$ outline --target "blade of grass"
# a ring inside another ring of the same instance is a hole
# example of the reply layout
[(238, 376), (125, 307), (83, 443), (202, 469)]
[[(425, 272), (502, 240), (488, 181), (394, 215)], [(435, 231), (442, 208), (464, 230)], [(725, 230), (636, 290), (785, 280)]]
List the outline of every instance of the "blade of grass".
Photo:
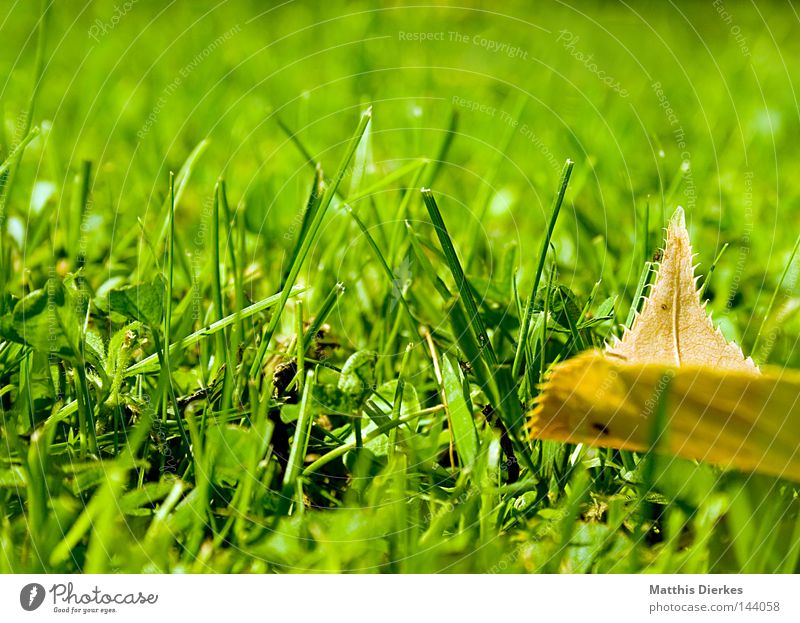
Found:
[(770, 318), (779, 293), (800, 246), (800, 237), (799, 235), (780, 278), (773, 292), (769, 303), (762, 320), (760, 327), (753, 344), (751, 352), (755, 354), (759, 353), (757, 349), (763, 331), (767, 323)]
[(313, 320), (310, 324), (304, 335), (304, 346), (307, 350), (316, 337), (325, 321), (338, 301), (339, 297), (344, 293), (346, 287), (341, 283), (337, 283), (327, 296)]
[(91, 161), (84, 160), (79, 174), (75, 176), (75, 181), (69, 216), (68, 226), (67, 247), (73, 271), (82, 265), (86, 259), (78, 255), (82, 251), (80, 242), (81, 228), (88, 202), (90, 188), (91, 168)]
[(454, 107), (451, 111), (447, 129), (441, 143), (438, 151), (430, 166), (426, 168), (426, 174), (422, 182), (422, 187), (427, 188), (432, 187), (437, 178), (446, 159), (451, 146), (454, 139), (457, 134), (459, 119), (459, 111)]
[[(162, 207), (162, 212), (164, 216), (162, 223), (158, 229), (158, 234), (153, 245), (153, 249), (160, 249), (168, 235), (171, 215), (170, 204), (174, 202), (175, 206), (180, 202), (197, 162), (206, 149), (209, 143), (209, 139), (203, 139), (191, 152), (179, 171), (176, 181), (177, 185), (175, 191), (166, 198)], [(154, 259), (151, 254), (145, 254), (138, 270), (139, 274), (147, 275), (151, 271)], [(138, 232), (133, 231), (134, 236)]]
[(562, 171), (559, 187), (552, 206), (547, 228), (542, 246), (531, 292), (528, 298), (524, 316), (517, 342), (517, 346), (511, 373), (513, 378), (518, 378), (525, 354), (525, 344), (528, 338), (528, 333), (532, 314), (534, 310), (534, 302), (550, 245), (551, 238), (566, 191), (573, 168), (574, 163), (568, 159)]
[(429, 279), (443, 300), (447, 301), (454, 297), (445, 283), (434, 268), (424, 251), (417, 235), (408, 221), (404, 221), (412, 248), (419, 263), (423, 267), (423, 272)]
[(624, 326), (629, 329), (632, 327), (637, 312), (639, 308), (640, 302), (644, 296), (644, 289), (648, 286), (652, 273), (652, 269), (653, 263), (648, 261), (644, 265), (643, 269), (640, 275), (631, 305)]
[[(232, 325), (237, 322), (251, 317), (256, 314), (275, 307), (280, 303), (283, 293), (281, 292), (266, 298), (243, 309), (240, 314), (231, 314), (220, 320), (198, 330), (172, 344), (169, 349), (170, 354), (174, 354), (196, 344), (204, 338), (213, 336), (223, 329)], [(158, 370), (157, 355), (151, 355), (127, 368), (124, 376), (128, 377), (134, 375)], [(296, 296), (306, 290), (300, 286), (295, 286), (290, 292), (289, 297)]]
[[(404, 352), (397, 378), (391, 416), (392, 421), (396, 421), (400, 419), (402, 411), (402, 405), (406, 382), (406, 373), (408, 366), (410, 355), (414, 347), (413, 343), (408, 343)], [(394, 457), (398, 441), (398, 428), (393, 428), (389, 434), (389, 446), (388, 453), (390, 460)]]
[(650, 202), (648, 196), (645, 206), (642, 230), (642, 256), (641, 260), (643, 264), (650, 259), (649, 223), (650, 219)]
[[(0, 177), (10, 171), (27, 146), (40, 134), (40, 130), (38, 127), (34, 127), (26, 134), (19, 144), (15, 146), (6, 159), (0, 165)], [(7, 192), (8, 178), (3, 188), (4, 192)]]
[(466, 309), (470, 323), (488, 363), (493, 367), (497, 365), (498, 360), (490, 341), (482, 318), (479, 313), (472, 291), (468, 284), (464, 271), (444, 222), (440, 211), (431, 191), (424, 187), (421, 191), (423, 199), (445, 255), (450, 271), (455, 280), (457, 289)]
[(228, 258), (234, 278), (235, 288), (235, 295), (238, 301), (243, 294), (243, 291), (238, 268), (238, 263), (236, 250), (234, 244), (233, 232), (234, 226), (234, 218), (230, 210), (227, 198), (226, 184), (223, 178), (219, 184), (220, 198), (220, 205), (223, 211), (227, 225), (226, 245), (228, 250)]
[(702, 300), (705, 292), (717, 265), (725, 251), (728, 249), (729, 243), (726, 242), (721, 249), (717, 255), (714, 259), (711, 265), (704, 281), (698, 293), (698, 297)]
[[(289, 257), (296, 257), (306, 237), (309, 227), (313, 221), (315, 215), (321, 204), (325, 186), (323, 173), (321, 167), (318, 163), (315, 168), (311, 191), (306, 206), (304, 210), (300, 228), (291, 253)], [(285, 285), (286, 281), (289, 277), (291, 270), (291, 264), (284, 273), (281, 283), (281, 290)]]
[(513, 390), (513, 384), (508, 375), (508, 370), (500, 365), (474, 298), (472, 290), (467, 280), (454, 246), (432, 192), (428, 189), (421, 189), (422, 196), (446, 259), (450, 271), (455, 281), (459, 296), (467, 314), (468, 326), (478, 345), (483, 360), (490, 371), (489, 391), (506, 428), (509, 432), (516, 449), (526, 466), (531, 467), (529, 457), (518, 435), (521, 425), (522, 410)]
[[(161, 356), (162, 366), (162, 372), (169, 393), (182, 439), (186, 447), (187, 454), (191, 457), (191, 443), (184, 425), (176, 395), (172, 376), (171, 361), (169, 343), (171, 345), (174, 280), (174, 251), (175, 229), (175, 178), (174, 173), (170, 172), (169, 185), (169, 226), (167, 236), (167, 285), (163, 324), (164, 344), (165, 348), (161, 349), (157, 342), (156, 347)], [(158, 343), (157, 331), (153, 331), (155, 339)], [(167, 414), (165, 410), (162, 417), (165, 421)]]
[(396, 220), (390, 235), (389, 245), (387, 255), (392, 261), (392, 265), (397, 265), (401, 258), (400, 252), (405, 250), (407, 246), (402, 244), (404, 232), (407, 230), (408, 224), (407, 218), (412, 200), (418, 196), (416, 191), (420, 186), (420, 181), (425, 173), (425, 170), (429, 163), (426, 159), (422, 159), (420, 168), (416, 169), (407, 187), (403, 188), (403, 195), (396, 213), (394, 217)]
[[(448, 267), (455, 281), (460, 300), (464, 307), (467, 315), (466, 328), (474, 337), (481, 357), (490, 371), (489, 380), (490, 384), (489, 391), (498, 407), (503, 410), (503, 402), (508, 393), (503, 391), (497, 377), (500, 372), (497, 357), (490, 340), (483, 320), (479, 313), (472, 291), (467, 281), (465, 274), (442, 216), (434, 197), (429, 189), (421, 189), (422, 196), (446, 259)], [(508, 417), (515, 419), (510, 411)]]
[[(363, 222), (355, 212), (349, 205), (345, 204), (345, 210), (353, 219), (370, 247), (378, 260), (387, 277), (389, 284), (397, 284), (399, 280), (385, 258), (378, 245)], [(400, 287), (394, 287), (395, 294), (400, 301), (408, 317), (413, 335), (418, 325), (418, 322), (410, 308)]]
[[(211, 250), (212, 254), (211, 258), (212, 266), (212, 291), (216, 320), (220, 320), (225, 316), (222, 293), (222, 283), (220, 269), (222, 265), (222, 261), (219, 250), (219, 205), (220, 181), (218, 181), (214, 188), (212, 208), (212, 241)], [(220, 351), (226, 352), (226, 340), (223, 332), (218, 342)]]
[(304, 330), (303, 307), (302, 300), (297, 300), (295, 305), (296, 317), (296, 331), (297, 339), (296, 362), (296, 368), (297, 372), (295, 377), (298, 391), (302, 395), (304, 390), (305, 368), (305, 359), (306, 345), (304, 337)]
[[(289, 498), (296, 483), (303, 470), (305, 454), (312, 420), (311, 416), (310, 395), (313, 389), (315, 375), (313, 370), (309, 370), (306, 379), (300, 406), (300, 412), (297, 422), (282, 486), (285, 498)], [(302, 507), (302, 498), (296, 502)]]
[(291, 269), (276, 309), (264, 334), (257, 353), (250, 370), (251, 379), (256, 377), (261, 368), (264, 355), (277, 327), (290, 292), (289, 288), (293, 287), (312, 244), (318, 233), (325, 215), (335, 195), (339, 185), (347, 172), (350, 162), (371, 118), (371, 107), (363, 115), (346, 151), (332, 185), (327, 187), (311, 224), (296, 254), (291, 261)]
[[(577, 348), (578, 351), (584, 350), (586, 346), (585, 342), (577, 325), (573, 320), (569, 313), (564, 313), (570, 332), (572, 336), (573, 343)], [(566, 299), (562, 291), (559, 288), (558, 293), (564, 307), (566, 309)], [(571, 345), (567, 344), (568, 349)]]
[[(424, 159), (416, 159), (411, 162), (381, 177), (381, 179), (355, 193), (348, 195), (347, 200), (350, 203), (355, 203), (360, 200), (371, 196), (386, 189), (390, 184), (403, 178), (409, 174), (415, 174), (429, 162)], [(418, 186), (417, 185), (412, 182), (414, 188)]]

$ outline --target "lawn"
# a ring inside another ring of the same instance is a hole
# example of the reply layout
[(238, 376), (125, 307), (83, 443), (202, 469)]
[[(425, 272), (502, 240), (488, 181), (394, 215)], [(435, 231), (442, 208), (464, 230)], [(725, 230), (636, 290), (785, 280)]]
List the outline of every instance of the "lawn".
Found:
[(713, 323), (759, 365), (800, 368), (800, 258), (793, 256), (800, 217), (798, 14), (789, 3), (518, 3), (448, 2), (422, 7), (372, 3), (128, 2), (4, 3), (0, 7), (0, 421), (0, 572), (396, 572), (769, 572), (800, 571), (800, 503), (797, 483), (652, 452), (632, 452), (530, 438), (526, 420), (551, 366), (605, 343), (630, 325), (660, 254), (669, 217), (682, 205)]

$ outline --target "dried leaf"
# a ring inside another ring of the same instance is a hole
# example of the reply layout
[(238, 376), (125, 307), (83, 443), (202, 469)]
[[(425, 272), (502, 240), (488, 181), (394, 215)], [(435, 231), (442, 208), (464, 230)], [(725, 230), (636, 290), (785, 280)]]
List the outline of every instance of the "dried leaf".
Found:
[(692, 250), (682, 208), (678, 208), (669, 225), (664, 253), (657, 277), (640, 313), (636, 317), (630, 330), (626, 328), (622, 341), (618, 340), (607, 349), (607, 353), (630, 363), (647, 362), (678, 366), (685, 365), (704, 365), (733, 370), (758, 370), (750, 358), (745, 359), (739, 347), (726, 341), (723, 335), (713, 326), (700, 301), (694, 274)]
[(749, 358), (745, 358), (737, 345), (728, 342), (711, 323), (697, 294), (691, 248), (682, 210), (678, 209), (670, 224), (657, 280), (630, 330), (603, 351), (593, 350), (556, 366), (548, 376), (532, 412), (529, 424), (534, 437), (638, 451), (646, 450), (651, 445), (657, 405), (664, 404), (666, 425), (657, 449), (686, 458), (707, 461), (728, 468), (761, 472), (800, 481), (800, 373), (774, 369), (759, 370)]

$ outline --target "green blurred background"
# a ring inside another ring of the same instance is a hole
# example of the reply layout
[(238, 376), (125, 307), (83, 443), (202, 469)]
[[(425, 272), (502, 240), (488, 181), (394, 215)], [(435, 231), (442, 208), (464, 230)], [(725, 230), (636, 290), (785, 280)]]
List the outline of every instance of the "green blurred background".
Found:
[[(272, 245), (290, 245), (283, 237), (308, 192), (304, 160), (276, 125), (276, 114), (294, 129), (324, 166), (333, 168), (362, 109), (374, 105), (372, 148), (378, 177), (419, 156), (435, 157), (454, 107), (459, 113), (457, 135), (434, 189), (448, 197), (444, 210), (458, 215), (453, 224), (457, 238), (477, 217), (469, 201), (483, 191), (485, 173), (499, 156), (500, 172), (492, 182), (493, 208), (481, 224), (487, 245), (516, 238), (525, 259), (535, 253), (527, 241), (537, 237), (564, 159), (577, 161), (569, 205), (556, 234), (564, 280), (583, 291), (598, 277), (588, 239), (601, 234), (610, 250), (598, 259), (630, 291), (639, 275), (642, 254), (634, 252), (646, 203), (651, 203), (652, 247), (659, 243), (661, 218), (680, 204), (686, 208), (701, 264), (706, 267), (724, 242), (731, 242), (712, 291), (714, 312), (722, 318), (740, 302), (742, 288), (752, 288), (746, 315), (723, 328), (731, 334), (752, 332), (751, 311), (766, 305), (764, 272), (778, 272), (789, 256), (797, 213), (797, 92), (798, 18), (791, 4), (699, 2), (673, 4), (563, 3), (449, 3), (423, 8), (361, 2), (289, 3), (208, 2), (166, 3), (145, 1), (127, 3), (54, 3), (49, 16), (44, 75), (34, 121), (50, 125), (47, 151), (29, 150), (22, 174), (49, 180), (62, 189), (86, 158), (95, 162), (94, 197), (111, 208), (97, 213), (97, 227), (124, 233), (141, 217), (147, 222), (163, 199), (168, 171), (177, 169), (198, 141), (212, 139), (180, 213), (186, 229), (198, 221), (205, 190), (222, 173), (252, 232), (261, 232)], [(11, 144), (32, 85), (38, 3), (5, 3), (0, 14), (3, 119), (7, 145)], [(506, 125), (519, 124), (508, 149), (498, 156), (498, 143)], [(114, 239), (103, 238), (90, 251), (113, 258)], [(25, 220), (26, 198), (19, 192), (10, 212)], [(51, 207), (62, 211), (68, 193), (56, 193)]]

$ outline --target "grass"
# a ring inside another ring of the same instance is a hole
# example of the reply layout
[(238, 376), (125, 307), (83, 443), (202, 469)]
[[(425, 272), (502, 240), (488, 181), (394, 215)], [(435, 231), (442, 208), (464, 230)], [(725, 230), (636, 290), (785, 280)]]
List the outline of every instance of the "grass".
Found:
[[(646, 290), (668, 215), (683, 204), (703, 274), (703, 290), (720, 329), (763, 363), (800, 367), (795, 217), (800, 193), (795, 177), (797, 116), (794, 12), (788, 5), (729, 6), (739, 39), (712, 5), (651, 6), (643, 16), (620, 5), (512, 7), (507, 14), (447, 6), (369, 10), (368, 3), (319, 6), (193, 3), (156, 7), (137, 3), (115, 22), (109, 5), (36, 7), (29, 3), (1, 9), (0, 207), (0, 572), (795, 572), (800, 570), (800, 504), (794, 483), (669, 458), (528, 439), (524, 417), (549, 367), (620, 333)], [(409, 42), (406, 33), (442, 33), (441, 39)]]

